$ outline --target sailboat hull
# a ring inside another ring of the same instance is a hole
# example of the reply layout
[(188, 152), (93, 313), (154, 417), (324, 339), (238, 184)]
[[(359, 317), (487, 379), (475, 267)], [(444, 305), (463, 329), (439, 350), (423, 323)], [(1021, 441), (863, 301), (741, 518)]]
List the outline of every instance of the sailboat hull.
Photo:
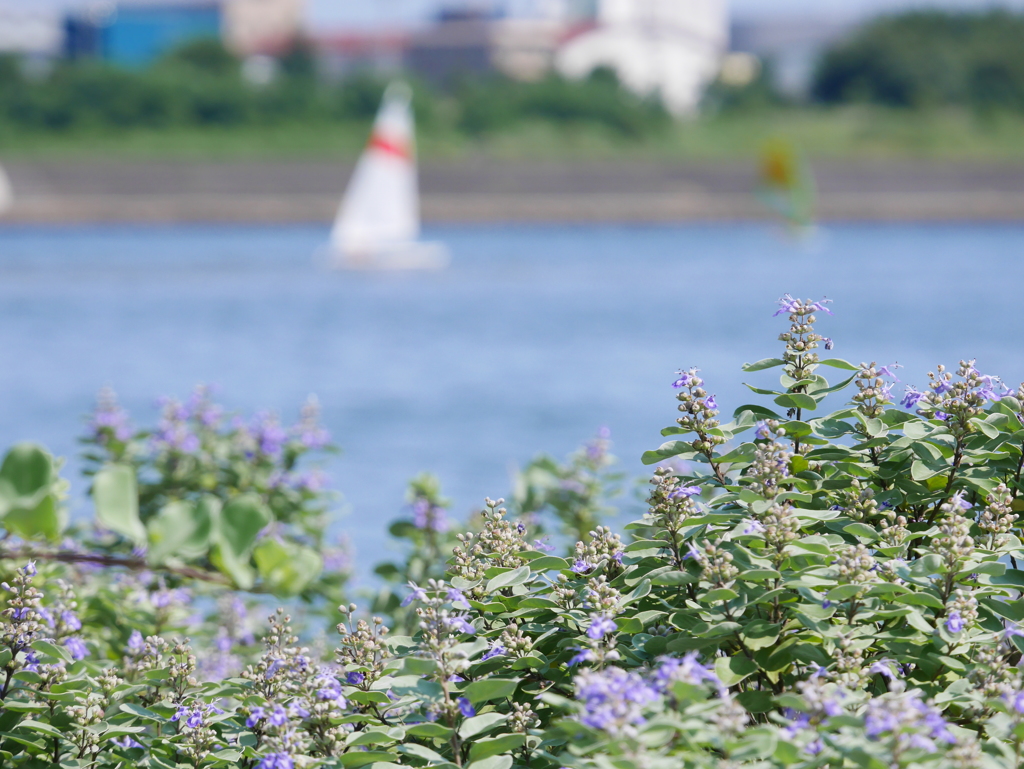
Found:
[(345, 270), (377, 271), (438, 270), (445, 269), (451, 262), (450, 252), (444, 244), (439, 242), (422, 242), (415, 241), (364, 251), (342, 251), (332, 250), (329, 265), (332, 269)]

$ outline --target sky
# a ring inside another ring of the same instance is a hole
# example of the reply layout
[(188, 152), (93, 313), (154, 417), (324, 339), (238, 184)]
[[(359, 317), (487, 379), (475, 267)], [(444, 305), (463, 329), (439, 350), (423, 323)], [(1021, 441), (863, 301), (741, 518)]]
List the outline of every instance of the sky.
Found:
[[(850, 18), (903, 8), (922, 5), (977, 9), (998, 5), (1024, 9), (1024, 0), (730, 0), (733, 15), (740, 18), (763, 17), (788, 17), (811, 16), (818, 18), (830, 16)], [(392, 27), (422, 23), (429, 20), (442, 6), (464, 4), (468, 0), (306, 0), (308, 7), (307, 15), (310, 25), (315, 28)], [(91, 0), (0, 0), (0, 7), (16, 8), (22, 10), (50, 9), (87, 4)], [(497, 3), (502, 0), (485, 0)]]
[[(997, 2), (990, 0), (730, 0), (734, 16), (747, 17), (815, 16), (854, 17), (920, 5), (978, 9), (994, 5), (1024, 8), (1024, 0), (1004, 0)], [(333, 26), (387, 26), (420, 22), (428, 19), (442, 6), (455, 4), (447, 0), (308, 0), (311, 23)]]

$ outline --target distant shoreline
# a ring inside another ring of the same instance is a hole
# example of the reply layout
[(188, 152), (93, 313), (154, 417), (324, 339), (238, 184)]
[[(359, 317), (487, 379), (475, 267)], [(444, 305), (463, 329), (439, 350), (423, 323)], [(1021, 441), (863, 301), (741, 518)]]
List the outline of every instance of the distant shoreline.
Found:
[[(12, 161), (6, 167), (15, 191), (15, 203), (0, 224), (155, 223), (326, 223), (332, 220), (352, 165), (341, 162), (277, 161), (273, 162), (119, 161), (96, 162)], [(750, 221), (772, 218), (755, 197), (756, 177), (753, 163), (543, 162), (462, 161), (426, 164), (421, 172), (423, 217), (426, 223), (583, 223), (606, 222), (639, 223)], [(855, 222), (1024, 221), (1024, 163), (891, 161), (834, 161), (815, 164), (819, 195), (818, 213), (822, 220)]]

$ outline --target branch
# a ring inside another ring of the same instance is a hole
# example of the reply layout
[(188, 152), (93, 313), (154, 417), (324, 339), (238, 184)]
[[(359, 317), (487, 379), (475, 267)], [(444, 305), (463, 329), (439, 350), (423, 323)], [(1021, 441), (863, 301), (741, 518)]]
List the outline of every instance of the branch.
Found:
[(131, 556), (115, 556), (96, 553), (85, 553), (71, 550), (39, 551), (28, 549), (0, 550), (0, 559), (25, 560), (34, 559), (73, 564), (84, 563), (108, 567), (118, 567), (133, 571), (162, 571), (182, 577), (234, 587), (233, 583), (222, 574), (204, 569), (184, 566), (155, 565), (148, 562), (143, 558)]

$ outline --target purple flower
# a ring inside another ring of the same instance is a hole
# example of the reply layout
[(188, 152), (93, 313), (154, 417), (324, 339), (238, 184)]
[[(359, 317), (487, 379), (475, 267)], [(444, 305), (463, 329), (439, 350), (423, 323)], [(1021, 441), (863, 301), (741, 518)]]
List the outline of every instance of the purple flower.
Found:
[(73, 632), (82, 629), (82, 624), (79, 618), (73, 611), (66, 610), (61, 613), (61, 620), (66, 630)]
[(535, 549), (541, 552), (553, 552), (556, 548), (539, 539), (534, 539), (533, 544)]
[(945, 626), (948, 632), (955, 634), (962, 632), (964, 628), (964, 623), (960, 613), (954, 610), (949, 613), (945, 622)]
[(682, 486), (675, 489), (669, 494), (669, 498), (674, 499), (687, 498), (699, 495), (701, 494), (702, 490), (700, 486)]
[(354, 671), (347, 673), (346, 678), (346, 682), (350, 685), (357, 685), (362, 684), (365, 679), (365, 674), (361, 672)]
[(26, 655), (23, 669), (30, 672), (38, 672), (40, 661), (34, 651), (29, 651)]
[(468, 603), (463, 593), (459, 590), (451, 586), (446, 593), (446, 599), (454, 603)]
[(258, 706), (252, 708), (248, 717), (246, 720), (245, 724), (247, 728), (252, 728), (255, 726), (265, 718), (265, 712), (264, 708)]
[(771, 440), (773, 436), (771, 429), (765, 421), (759, 421), (756, 426), (755, 435), (755, 439), (766, 440)]
[(580, 574), (584, 574), (592, 570), (593, 566), (584, 559), (576, 559), (570, 570), (575, 573)]
[(714, 395), (706, 397), (705, 404), (708, 409), (717, 410), (718, 406)]
[(32, 577), (37, 576), (37, 571), (35, 563), (35, 560), (29, 560), (26, 564), (21, 570), (25, 576)]
[(633, 734), (637, 725), (644, 722), (643, 707), (657, 699), (658, 692), (636, 672), (630, 672), (617, 668), (609, 668), (602, 671), (585, 670), (575, 677), (576, 697), (583, 705), (583, 712), (580, 719), (583, 724), (616, 735)]
[(589, 638), (596, 640), (600, 639), (609, 633), (615, 632), (617, 628), (616, 624), (612, 618), (603, 614), (598, 614), (592, 621), (586, 633)]
[(114, 745), (123, 749), (142, 748), (142, 744), (134, 739), (129, 735), (124, 735), (121, 739), (113, 738), (109, 741)]
[(413, 592), (402, 601), (401, 606), (403, 607), (407, 607), (416, 601), (426, 601), (428, 597), (424, 589), (410, 582), (409, 584)]
[(588, 649), (580, 649), (577, 654), (572, 657), (568, 664), (569, 668), (586, 661), (593, 661), (594, 655), (592, 651)]
[(256, 769), (294, 769), (294, 762), (293, 758), (290, 754), (282, 752), (267, 754), (257, 765)]
[[(291, 717), (300, 719), (304, 719), (310, 717), (310, 711), (298, 703), (293, 703), (290, 707), (288, 712)], [(341, 706), (344, 706), (345, 700), (341, 697)]]
[(879, 376), (888, 376), (898, 382), (902, 381), (892, 372), (896, 369), (903, 367), (899, 364), (895, 363), (890, 366), (883, 366), (878, 369)]
[(696, 651), (691, 651), (681, 658), (673, 657), (661, 658), (660, 665), (654, 670), (653, 681), (656, 687), (661, 691), (667, 690), (673, 682), (681, 682), (693, 685), (698, 685), (704, 682), (711, 682), (721, 686), (720, 681), (712, 668), (701, 665)]
[(189, 713), (185, 722), (186, 726), (192, 729), (198, 729), (202, 727), (204, 721), (203, 712), (197, 707)]
[(89, 656), (89, 652), (85, 643), (79, 638), (71, 636), (64, 639), (63, 644), (74, 660), (82, 660)]
[(273, 457), (281, 453), (288, 436), (286, 432), (280, 425), (276, 416), (270, 412), (262, 411), (255, 414), (248, 429), (249, 434), (255, 443), (259, 452), (265, 455)]
[(798, 300), (795, 299), (788, 293), (778, 300), (779, 308), (773, 315), (772, 317), (776, 317), (783, 314), (791, 314), (797, 311), (800, 306)]
[(158, 609), (164, 609), (176, 604), (181, 605), (185, 605), (189, 603), (190, 599), (190, 593), (186, 590), (181, 588), (169, 589), (163, 586), (162, 588), (150, 594), (150, 600), (153, 606)]
[(144, 639), (140, 631), (136, 630), (133, 630), (129, 638), (127, 645), (127, 651), (131, 654), (138, 654), (142, 652), (144, 648)]
[(692, 369), (689, 371), (680, 370), (676, 372), (679, 376), (672, 384), (673, 388), (678, 389), (689, 386), (696, 378), (695, 374), (698, 369)]
[(831, 351), (834, 347), (834, 341), (830, 338), (827, 337), (823, 339), (824, 343), (824, 350)]
[(427, 500), (420, 498), (412, 506), (414, 524), (418, 529), (442, 533), (448, 530), (448, 524), (445, 509), (431, 503)]
[(820, 738), (808, 743), (803, 750), (810, 755), (815, 756), (822, 752), (824, 749), (824, 744)]
[(476, 631), (475, 627), (467, 620), (466, 615), (452, 615), (446, 620), (449, 626), (465, 634), (474, 635)]
[(833, 602), (827, 599), (822, 602), (822, 607), (823, 609), (827, 609), (831, 607)]
[(475, 709), (467, 698), (461, 697), (456, 700), (460, 711), (464, 717), (471, 717), (476, 715)]
[(288, 721), (288, 715), (284, 708), (278, 704), (271, 710), (267, 716), (267, 722), (274, 726), (284, 726)]
[(505, 655), (507, 651), (504, 646), (497, 642), (481, 657), (481, 661), (486, 661), (500, 655)]
[(1006, 696), (1010, 699), (1010, 703), (1014, 711), (1019, 714), (1024, 714), (1024, 691), (1016, 691)]
[(920, 401), (926, 397), (926, 393), (921, 392), (911, 385), (907, 385), (905, 389), (905, 394), (900, 404), (905, 408), (910, 409), (915, 407)]
[(743, 531), (743, 535), (751, 535), (761, 533), (765, 531), (765, 526), (758, 521), (751, 519)]

